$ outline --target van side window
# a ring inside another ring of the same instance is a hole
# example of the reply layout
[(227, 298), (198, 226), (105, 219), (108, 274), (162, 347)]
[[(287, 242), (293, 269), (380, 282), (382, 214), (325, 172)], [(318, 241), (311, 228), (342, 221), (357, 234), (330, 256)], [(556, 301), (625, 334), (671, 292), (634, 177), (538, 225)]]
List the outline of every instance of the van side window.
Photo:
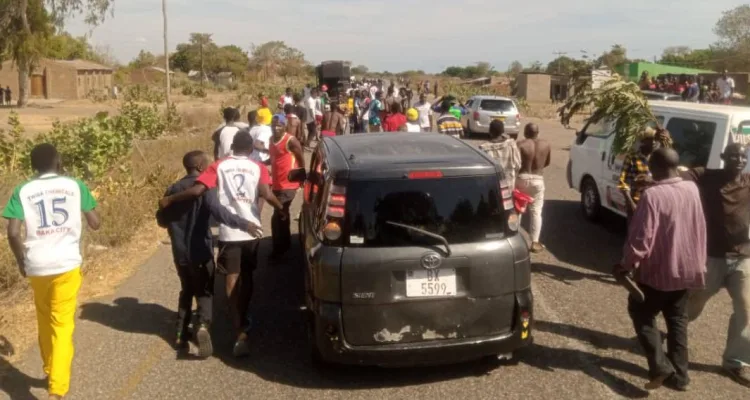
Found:
[(585, 128), (584, 132), (586, 136), (601, 137), (606, 137), (610, 135), (613, 131), (609, 122), (605, 121), (600, 121), (596, 123), (589, 123)]
[(716, 123), (675, 117), (670, 119), (666, 127), (672, 136), (675, 150), (680, 154), (680, 165), (690, 168), (703, 167), (707, 166), (716, 129)]

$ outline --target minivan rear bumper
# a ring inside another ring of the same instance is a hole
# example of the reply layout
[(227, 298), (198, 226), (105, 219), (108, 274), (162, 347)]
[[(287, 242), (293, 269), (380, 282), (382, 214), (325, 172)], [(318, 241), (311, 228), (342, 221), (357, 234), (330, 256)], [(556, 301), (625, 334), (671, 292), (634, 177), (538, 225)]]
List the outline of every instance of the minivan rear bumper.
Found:
[[(511, 353), (532, 343), (533, 317), (533, 296), (530, 288), (515, 294), (516, 304), (513, 327), (509, 332), (494, 336), (436, 340), (400, 344), (394, 343), (379, 345), (355, 346), (346, 342), (343, 331), (341, 304), (323, 303), (318, 305), (314, 313), (315, 325), (315, 337), (311, 339), (316, 341), (320, 358), (327, 362), (339, 364), (390, 366), (394, 367), (448, 364), (478, 359), (487, 356)], [(526, 316), (526, 322), (523, 321), (522, 314)]]

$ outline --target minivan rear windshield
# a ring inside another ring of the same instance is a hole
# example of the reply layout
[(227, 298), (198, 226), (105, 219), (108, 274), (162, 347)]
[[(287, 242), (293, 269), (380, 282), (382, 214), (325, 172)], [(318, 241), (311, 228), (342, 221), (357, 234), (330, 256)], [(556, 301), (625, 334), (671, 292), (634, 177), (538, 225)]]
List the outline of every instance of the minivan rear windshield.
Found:
[(482, 100), (479, 107), (483, 110), (492, 111), (500, 111), (505, 112), (514, 110), (514, 105), (512, 101), (508, 100)]
[(350, 244), (368, 247), (391, 247), (440, 244), (435, 239), (388, 223), (394, 222), (415, 227), (443, 236), (451, 244), (469, 243), (502, 238), (504, 230), (504, 212), (498, 193), (499, 188), (497, 175), (433, 179), (404, 180), (378, 180), (350, 182), (347, 188), (346, 203), (349, 239)]

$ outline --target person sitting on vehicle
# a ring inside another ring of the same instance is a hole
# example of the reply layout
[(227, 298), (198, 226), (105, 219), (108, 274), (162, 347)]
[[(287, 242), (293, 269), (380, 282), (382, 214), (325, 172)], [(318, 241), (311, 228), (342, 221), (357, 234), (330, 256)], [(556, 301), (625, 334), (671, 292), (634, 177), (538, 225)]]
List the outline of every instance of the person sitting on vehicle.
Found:
[(463, 132), (463, 127), (459, 119), (455, 115), (451, 113), (452, 103), (452, 98), (444, 98), (440, 107), (440, 114), (437, 119), (436, 123), (438, 127), (438, 132), (442, 134), (447, 134), (456, 137), (460, 137)]
[(648, 165), (648, 161), (651, 155), (656, 148), (656, 141), (663, 135), (668, 135), (667, 131), (662, 129), (658, 130), (647, 126), (640, 135), (638, 151), (627, 155), (624, 160), (620, 176), (618, 188), (624, 194), (626, 201), (626, 209), (628, 217), (632, 216), (638, 203), (642, 191), (652, 182), (651, 175)]

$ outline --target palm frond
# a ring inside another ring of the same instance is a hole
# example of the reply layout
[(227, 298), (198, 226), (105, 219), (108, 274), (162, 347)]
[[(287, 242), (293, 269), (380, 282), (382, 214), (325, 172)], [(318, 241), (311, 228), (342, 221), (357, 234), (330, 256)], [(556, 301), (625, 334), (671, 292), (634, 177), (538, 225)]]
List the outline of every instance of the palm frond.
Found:
[[(613, 151), (623, 153), (631, 150), (639, 135), (645, 127), (650, 125), (660, 128), (659, 122), (653, 114), (645, 97), (636, 83), (623, 80), (618, 74), (611, 79), (605, 82), (598, 89), (592, 89), (589, 81), (583, 81), (576, 85), (575, 92), (559, 110), (560, 119), (562, 124), (567, 126), (572, 118), (586, 108), (592, 108), (592, 113), (586, 120), (592, 123), (597, 123), (603, 121), (612, 121), (615, 126), (615, 135), (613, 143)], [(667, 139), (662, 145), (671, 148), (671, 140)]]

